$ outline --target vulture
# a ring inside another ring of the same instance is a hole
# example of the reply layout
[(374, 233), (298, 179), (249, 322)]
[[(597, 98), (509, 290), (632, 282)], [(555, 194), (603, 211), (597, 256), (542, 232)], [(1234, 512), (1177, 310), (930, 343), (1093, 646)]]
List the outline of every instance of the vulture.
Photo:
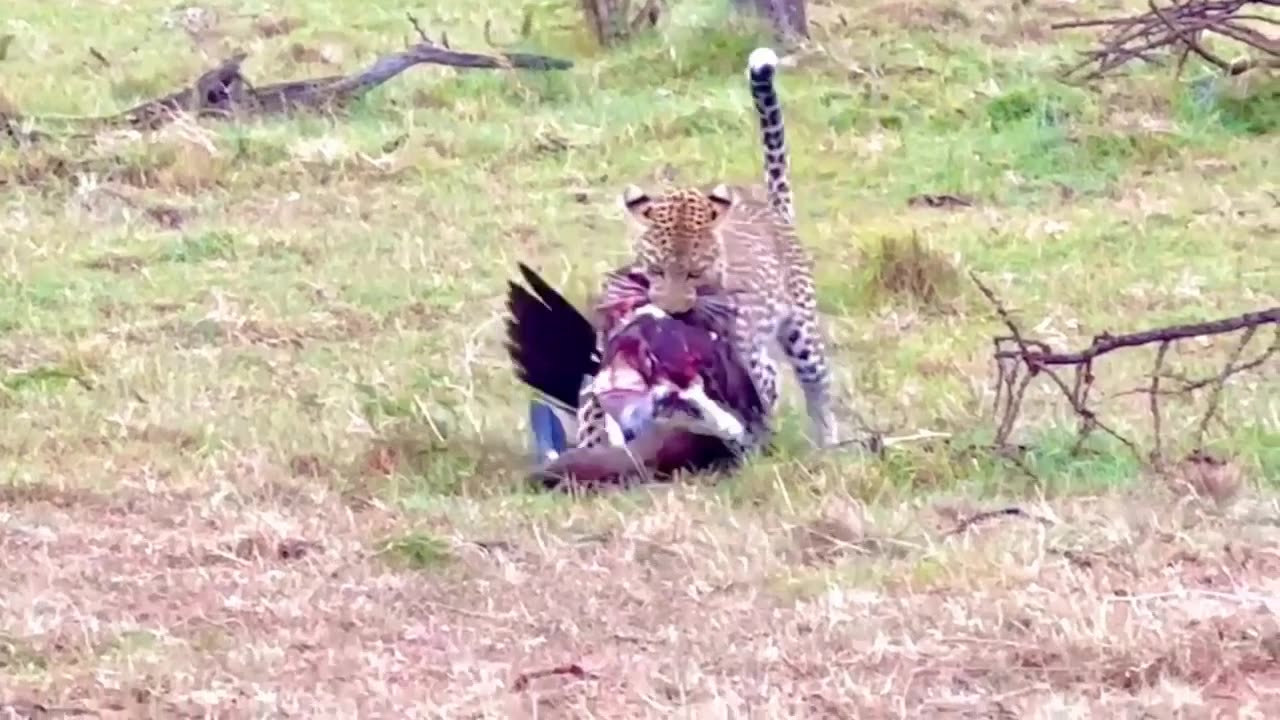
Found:
[[(668, 315), (648, 302), (644, 276), (625, 270), (611, 272), (605, 295), (594, 305), (595, 324), (524, 263), (517, 265), (527, 287), (510, 281), (507, 294), (506, 347), (518, 378), (541, 396), (529, 405), (538, 468), (531, 479), (547, 488), (578, 489), (631, 485), (646, 480), (665, 480), (678, 470), (697, 472), (734, 468), (748, 450), (766, 447), (770, 433), (767, 415), (749, 376), (724, 336), (733, 316), (732, 298), (707, 292), (690, 312), (677, 316)], [(604, 429), (598, 442), (570, 443), (565, 426), (576, 425), (585, 403), (595, 403)]]

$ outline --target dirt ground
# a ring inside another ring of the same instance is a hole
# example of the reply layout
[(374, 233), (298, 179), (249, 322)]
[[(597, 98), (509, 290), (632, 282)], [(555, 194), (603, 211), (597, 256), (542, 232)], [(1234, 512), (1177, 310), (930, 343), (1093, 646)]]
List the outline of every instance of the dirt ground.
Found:
[(112, 497), (53, 491), (3, 497), (2, 651), (10, 708), (23, 716), (182, 717), (897, 717), (922, 713), (943, 717), (1270, 717), (1280, 709), (1280, 515), (1275, 502), (1243, 498), (1224, 510), (1169, 493), (1023, 505), (1021, 513), (963, 525), (978, 507), (946, 500), (872, 513), (856, 502), (830, 503), (807, 520), (776, 511), (734, 509), (687, 485), (655, 490), (644, 514), (609, 513), (608, 500), (538, 523), (495, 506), (473, 520), (422, 528), (414, 553), (377, 540), (407, 520), (377, 506), (354, 511), (335, 496), (272, 480), (202, 496), (149, 493), (141, 487)]

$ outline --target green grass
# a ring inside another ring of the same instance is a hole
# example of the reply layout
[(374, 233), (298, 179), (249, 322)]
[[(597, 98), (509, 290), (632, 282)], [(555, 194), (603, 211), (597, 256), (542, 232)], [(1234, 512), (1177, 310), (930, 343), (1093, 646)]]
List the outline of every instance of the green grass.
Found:
[(437, 538), (419, 533), (414, 533), (385, 540), (380, 553), (391, 563), (417, 570), (429, 570), (446, 565), (453, 560), (447, 544)]
[[(0, 146), (0, 415), (0, 475), (11, 488), (50, 488), (54, 500), (24, 490), (6, 507), (39, 527), (42, 507), (99, 508), (75, 493), (99, 493), (109, 505), (142, 491), (171, 503), (138, 523), (171, 540), (170, 517), (197, 543), (251, 525), (294, 524), (302, 534), (332, 534), (325, 587), (346, 587), (348, 573), (389, 573), (378, 598), (439, 586), (440, 567), (472, 597), (532, 597), (520, 583), (546, 581), (543, 593), (584, 590), (553, 579), (564, 562), (584, 564), (610, 589), (608, 559), (587, 558), (594, 539), (632, 559), (648, 556), (634, 538), (726, 558), (718, 545), (849, 501), (897, 518), (942, 499), (1069, 503), (1152, 497), (1152, 480), (1128, 449), (1098, 432), (1074, 454), (1076, 419), (1046, 379), (1031, 386), (1014, 440), (1029, 448), (1018, 462), (923, 442), (896, 447), (885, 461), (810, 449), (794, 382), (787, 380), (777, 457), (757, 460), (739, 474), (672, 490), (584, 500), (542, 496), (526, 490), (526, 400), (501, 347), (505, 284), (523, 260), (581, 302), (627, 249), (616, 197), (626, 183), (757, 182), (760, 160), (742, 64), (766, 36), (710, 0), (676, 1), (666, 24), (607, 54), (582, 34), (575, 2), (460, 4), (429, 0), (410, 9), (433, 35), (446, 30), (453, 48), (483, 50), (486, 18), (496, 38), (513, 38), (526, 6), (533, 24), (517, 49), (573, 58), (568, 73), (510, 73), (419, 67), (370, 94), (340, 117), (308, 116), (234, 124), (181, 122), (154, 135), (111, 134), (24, 150)], [(1148, 66), (1085, 88), (1056, 79), (1090, 36), (1031, 32), (1060, 18), (1061, 6), (970, 9), (939, 0), (878, 6), (843, 1), (811, 7), (819, 47), (779, 74), (803, 239), (817, 259), (817, 282), (842, 400), (892, 435), (948, 431), (959, 446), (991, 441), (991, 338), (1005, 330), (967, 274), (977, 272), (1014, 311), (1027, 332), (1062, 349), (1084, 347), (1095, 334), (1206, 320), (1276, 305), (1280, 292), (1277, 80), (1225, 81), (1192, 64), (1187, 80)], [(256, 83), (355, 70), (413, 35), (400, 6), (311, 0), (288, 4), (301, 27), (265, 38), (253, 29), (258, 8), (218, 2), (216, 28), (196, 38), (164, 23), (173, 3), (16, 3), (9, 9), (1, 103), (33, 116), (110, 114), (171, 90), (240, 46), (252, 51), (244, 69)], [(1230, 459), (1259, 503), (1273, 502), (1280, 479), (1280, 362), (1229, 383), (1206, 443)], [(891, 562), (882, 558), (799, 575), (772, 565), (746, 579), (795, 603), (833, 586), (879, 589), (905, 573), (904, 588), (978, 588), (988, 568), (961, 582), (946, 566), (959, 551), (928, 548)], [(1146, 449), (1153, 439), (1144, 387), (1155, 348), (1113, 354), (1095, 364), (1099, 416)], [(0, 624), (0, 680), (14, 672), (74, 697), (83, 665), (59, 677), (49, 634), (11, 613)], [(113, 619), (120, 658), (178, 652), (148, 620)], [(1172, 458), (1188, 451), (1205, 398), (1165, 402), (1165, 444)], [(1216, 371), (1236, 340), (1180, 343), (1167, 364), (1193, 377)], [(516, 554), (482, 560), (457, 538), (519, 538)], [(519, 628), (514, 615), (468, 605), (466, 619)], [(207, 580), (225, 593), (256, 567), (247, 561)], [(927, 208), (909, 201), (924, 194), (962, 196), (972, 207)], [(116, 514), (87, 513), (114, 538)], [(1253, 358), (1272, 338), (1263, 329), (1244, 355)], [(129, 670), (159, 688), (159, 668)], [(333, 590), (335, 607), (366, 602)], [(381, 559), (363, 565), (347, 542)], [(675, 568), (649, 558), (657, 578)], [(529, 571), (530, 552), (548, 565)]]

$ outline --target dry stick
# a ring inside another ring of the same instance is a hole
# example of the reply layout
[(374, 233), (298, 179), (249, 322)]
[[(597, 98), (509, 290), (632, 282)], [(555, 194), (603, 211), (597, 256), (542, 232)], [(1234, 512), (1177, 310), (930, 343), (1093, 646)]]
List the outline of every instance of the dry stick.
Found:
[(1154, 447), (1150, 458), (1158, 470), (1163, 466), (1161, 414), (1159, 404), (1159, 385), (1165, 357), (1172, 341), (1164, 341), (1159, 346), (1155, 360), (1150, 389), (1149, 405), (1152, 418)]
[(1020, 364), (1014, 362), (1008, 378), (1009, 390), (1006, 399), (1006, 404), (1000, 425), (997, 434), (997, 445), (1003, 446), (1007, 443), (1008, 437), (1011, 433), (1026, 391), (1035, 375), (1029, 372), (1022, 376), (1016, 388), (1012, 387), (1012, 383), (1019, 373)]
[[(1024, 358), (1042, 366), (1067, 365), (1078, 365), (1097, 357), (1122, 348), (1141, 346), (1167, 340), (1171, 341), (1194, 337), (1224, 334), (1247, 328), (1271, 324), (1280, 325), (1280, 306), (1264, 310), (1249, 312), (1219, 320), (1177, 325), (1138, 332), (1118, 335), (1104, 333), (1096, 336), (1090, 346), (1081, 351), (1064, 353), (1027, 351)], [(1006, 352), (1005, 357), (1018, 357), (1018, 353)], [(979, 282), (979, 287), (986, 288)]]
[(943, 533), (942, 537), (948, 537), (963, 533), (980, 523), (1000, 517), (1020, 517), (1032, 520), (1046, 526), (1053, 526), (1053, 521), (1029, 512), (1017, 506), (1009, 506), (1003, 508), (979, 512), (961, 520), (957, 525), (947, 532)]
[[(1092, 371), (1092, 360), (1076, 366), (1074, 374), (1075, 382), (1073, 389), (1073, 406), (1083, 408), (1087, 407), (1088, 397), (1094, 378)], [(1072, 456), (1079, 455), (1088, 437), (1097, 427), (1096, 417), (1091, 413), (1086, 416), (1081, 416), (1079, 433), (1071, 451)]]
[(590, 680), (599, 679), (599, 676), (586, 670), (576, 663), (572, 663), (545, 669), (523, 672), (518, 675), (514, 681), (512, 687), (513, 691), (521, 692), (527, 689), (533, 680), (560, 675), (569, 675), (578, 680)]
[[(1160, 380), (1167, 351), (1175, 341), (1189, 337), (1223, 334), (1241, 329), (1245, 330), (1222, 371), (1212, 378), (1192, 383), (1185, 381), (1181, 393), (1209, 385), (1213, 388), (1208, 407), (1197, 432), (1196, 445), (1200, 446), (1208, 426), (1217, 414), (1226, 380), (1240, 372), (1260, 366), (1280, 349), (1280, 307), (1209, 322), (1173, 326), (1117, 336), (1106, 333), (1096, 335), (1088, 349), (1072, 353), (1054, 353), (1044, 344), (1025, 339), (1008, 311), (990, 289), (972, 271), (969, 275), (994, 307), (1018, 346), (1018, 351), (1006, 350), (1002, 342), (1009, 338), (996, 338), (995, 355), (997, 370), (997, 412), (1001, 393), (1006, 401), (997, 432), (997, 447), (1005, 443), (1016, 419), (1022, 396), (1031, 377), (1041, 372), (1049, 376), (1064, 394), (1081, 421), (1080, 431), (1073, 452), (1078, 452), (1090, 433), (1096, 429), (1101, 429), (1124, 444), (1141, 460), (1141, 456), (1135, 444), (1102, 422), (1088, 406), (1095, 378), (1092, 367), (1094, 359), (1113, 350), (1160, 342), (1149, 392), (1156, 448), (1149, 459), (1159, 466), (1163, 461), (1162, 432), (1159, 408)], [(1277, 325), (1276, 339), (1262, 355), (1246, 363), (1240, 363), (1239, 359), (1259, 328), (1265, 324)], [(1076, 382), (1071, 388), (1050, 368), (1054, 365), (1074, 365)], [(1026, 365), (1028, 373), (1014, 389), (1022, 365)]]
[[(1233, 375), (1260, 367), (1273, 355), (1280, 351), (1280, 327), (1277, 327), (1271, 346), (1258, 357), (1250, 361), (1233, 366), (1231, 373)], [(1222, 375), (1217, 375), (1192, 381), (1176, 378), (1184, 384), (1175, 391), (1164, 391), (1168, 393), (1185, 393), (1192, 392), (1217, 383)]]
[(91, 46), (89, 49), (89, 54), (103, 66), (108, 68), (111, 67), (110, 61), (99, 51), (95, 48)]
[(1155, 4), (1155, 0), (1148, 0), (1148, 6), (1158, 19), (1188, 48), (1204, 59), (1225, 72), (1230, 72), (1231, 65), (1203, 48), (1191, 35), (1185, 28), (1181, 28), (1171, 19)]
[(1258, 15), (1237, 13), (1231, 16), (1231, 21), (1242, 21), (1244, 20), (1260, 22), (1275, 25), (1280, 25), (1280, 19)]
[[(1054, 353), (1032, 351), (1017, 325), (993, 291), (984, 284), (972, 270), (969, 276), (992, 304), (1019, 346), (1021, 353), (1014, 355), (1002, 355), (1016, 358), (1022, 363), (1026, 364), (1031, 375), (1042, 372), (1050, 378), (1072, 405), (1073, 409), (1082, 420), (1082, 435), (1096, 428), (1102, 430), (1122, 443), (1137, 457), (1141, 460), (1141, 453), (1133, 442), (1097, 418), (1093, 411), (1079, 403), (1077, 397), (1062, 379), (1047, 365), (1054, 364), (1085, 364), (1101, 352), (1096, 352), (1092, 354), (1080, 353), (1077, 361), (1073, 363), (1047, 363), (1042, 359), (1055, 357)], [(1095, 345), (1099, 343), (1100, 338), (1095, 340)], [(1003, 353), (997, 353), (998, 358)], [(1276, 314), (1280, 314), (1279, 307)]]
[[(1183, 395), (1195, 392), (1218, 382), (1222, 374), (1216, 374), (1212, 376), (1193, 380), (1180, 373), (1169, 372), (1164, 374), (1163, 378), (1176, 381), (1180, 383), (1178, 387), (1171, 389), (1160, 389), (1159, 393), (1163, 395)], [(1264, 364), (1275, 354), (1280, 351), (1280, 327), (1278, 327), (1271, 345), (1257, 357), (1249, 361), (1235, 364), (1231, 369), (1230, 375), (1234, 376), (1260, 367)], [(1122, 397), (1128, 395), (1153, 392), (1149, 387), (1140, 387), (1111, 394), (1111, 397)]]
[(1280, 41), (1268, 37), (1260, 32), (1242, 25), (1238, 25), (1235, 21), (1243, 18), (1236, 17), (1228, 20), (1222, 20), (1214, 27), (1215, 31), (1241, 43), (1280, 57)]
[(422, 27), (416, 17), (410, 12), (406, 11), (406, 17), (417, 34), (421, 42), (430, 44), (434, 44), (433, 42)]
[(1034, 483), (1041, 483), (1041, 479), (1032, 469), (1022, 457), (1022, 449), (1018, 447), (1010, 446), (1006, 443), (996, 445), (995, 449), (997, 456), (1013, 464), (1015, 468), (1022, 472)]
[(1226, 2), (1182, 2), (1163, 9), (1156, 6), (1153, 0), (1148, 0), (1150, 12), (1130, 17), (1083, 20), (1051, 24), (1054, 30), (1099, 27), (1106, 27), (1099, 48), (1084, 53), (1085, 58), (1064, 71), (1064, 76), (1070, 76), (1089, 65), (1096, 65), (1085, 80), (1096, 79), (1136, 58), (1154, 62), (1147, 52), (1175, 43), (1180, 45), (1177, 68), (1180, 73), (1188, 55), (1193, 52), (1228, 74), (1235, 75), (1259, 64), (1252, 61), (1228, 63), (1205, 49), (1198, 39), (1205, 31), (1214, 32), (1280, 59), (1280, 43), (1264, 34), (1239, 23), (1247, 20), (1260, 21), (1269, 25), (1280, 25), (1280, 20), (1260, 15), (1240, 13), (1246, 5), (1260, 5), (1264, 7), (1280, 7), (1280, 0), (1230, 0)]
[(1211, 421), (1218, 412), (1221, 396), (1227, 380), (1233, 373), (1233, 368), (1245, 348), (1251, 341), (1257, 330), (1257, 326), (1252, 326), (1246, 329), (1233, 351), (1222, 371), (1218, 376), (1212, 388), (1206, 411), (1202, 418), (1196, 433), (1195, 447), (1200, 448), (1203, 443), (1203, 437)]
[(1104, 41), (1101, 49), (1085, 52), (1085, 59), (1066, 70), (1064, 74), (1068, 76), (1096, 61), (1100, 66), (1086, 77), (1089, 78), (1097, 77), (1137, 57), (1153, 62), (1151, 58), (1147, 57), (1146, 52), (1157, 48), (1167, 43), (1169, 39), (1167, 35), (1148, 40), (1146, 43), (1126, 50), (1123, 46), (1138, 38), (1150, 36), (1155, 26), (1148, 24), (1136, 24), (1136, 29)]

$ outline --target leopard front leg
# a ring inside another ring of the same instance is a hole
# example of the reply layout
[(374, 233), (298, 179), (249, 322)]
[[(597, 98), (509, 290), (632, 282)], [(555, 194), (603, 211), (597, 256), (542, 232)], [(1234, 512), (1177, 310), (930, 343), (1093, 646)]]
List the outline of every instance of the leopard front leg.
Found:
[(590, 392), (582, 392), (579, 397), (579, 407), (577, 413), (578, 426), (576, 437), (577, 447), (588, 448), (611, 445), (625, 445), (625, 440), (620, 427), (607, 415), (595, 394)]
[(737, 356), (743, 364), (755, 387), (765, 413), (766, 417), (772, 416), (776, 408), (779, 394), (778, 389), (778, 371), (776, 362), (769, 353), (767, 339), (771, 329), (762, 308), (751, 306), (740, 307), (734, 324), (732, 342)]

